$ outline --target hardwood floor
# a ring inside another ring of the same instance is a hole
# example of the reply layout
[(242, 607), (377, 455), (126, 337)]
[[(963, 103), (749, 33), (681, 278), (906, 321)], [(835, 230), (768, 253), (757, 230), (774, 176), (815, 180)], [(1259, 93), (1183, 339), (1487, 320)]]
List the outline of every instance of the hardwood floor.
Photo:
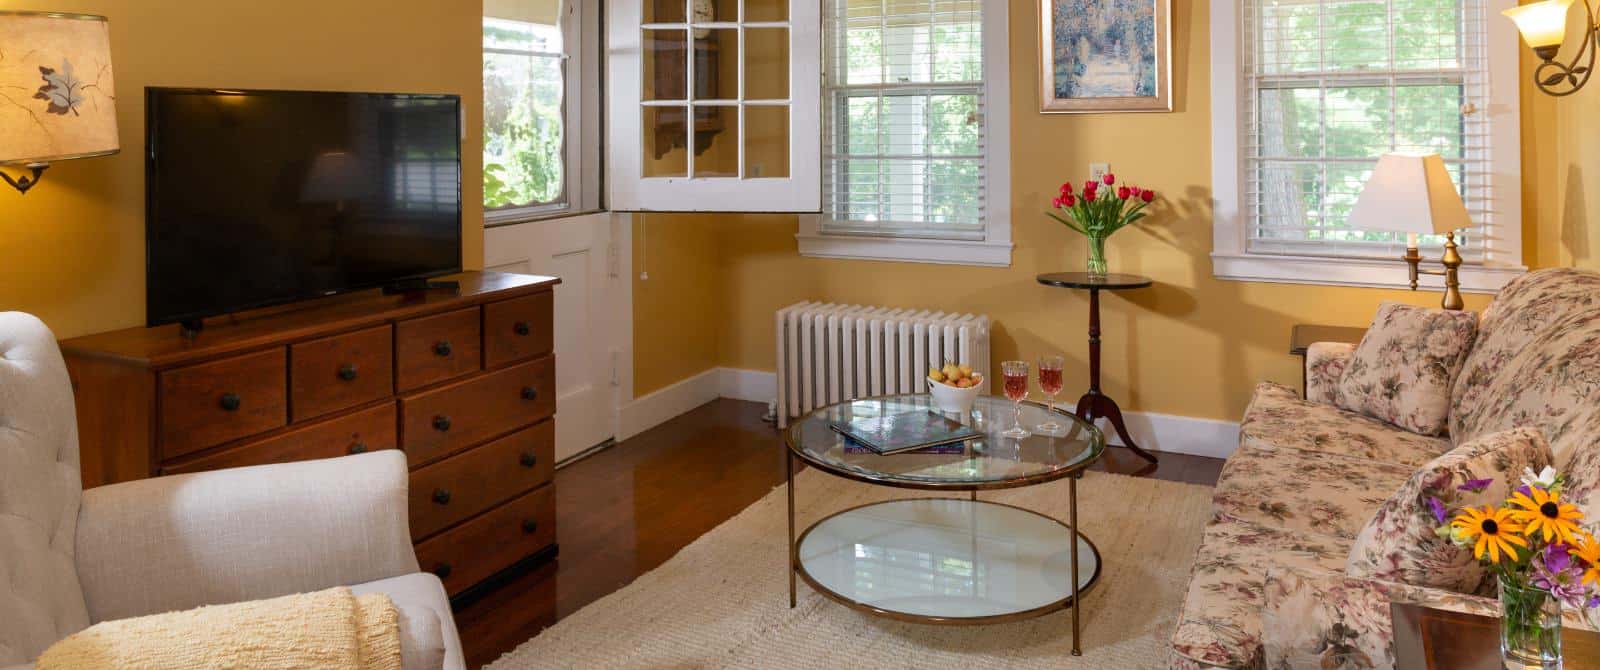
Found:
[[(559, 558), (508, 583), (454, 613), (470, 669), (487, 664), (565, 616), (618, 589), (667, 560), (685, 546), (768, 493), (784, 481), (782, 435), (759, 417), (766, 411), (762, 404), (720, 399), (556, 472)], [(1112, 447), (1094, 469), (1207, 485), (1215, 484), (1222, 460), (1179, 454), (1160, 454), (1161, 464), (1153, 467), (1126, 449)]]

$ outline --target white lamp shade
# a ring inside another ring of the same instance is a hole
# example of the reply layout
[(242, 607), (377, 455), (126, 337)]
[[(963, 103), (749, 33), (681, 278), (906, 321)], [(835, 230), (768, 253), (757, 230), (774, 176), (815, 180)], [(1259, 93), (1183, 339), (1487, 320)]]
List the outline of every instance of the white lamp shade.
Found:
[(53, 13), (0, 11), (0, 45), (6, 56), (0, 63), (0, 94), (10, 90), (6, 104), (0, 105), (0, 164), (28, 164), (112, 154), (120, 150), (117, 126), (108, 23), (104, 17)]
[(1441, 234), (1472, 226), (1472, 222), (1442, 158), (1436, 154), (1416, 154), (1390, 153), (1382, 156), (1363, 189), (1349, 217), (1349, 227), (1363, 230), (1388, 231), (1421, 234)]
[(1553, 47), (1561, 45), (1567, 30), (1569, 9), (1574, 0), (1544, 0), (1506, 10), (1502, 13), (1511, 18), (1515, 23), (1524, 40), (1532, 48)]

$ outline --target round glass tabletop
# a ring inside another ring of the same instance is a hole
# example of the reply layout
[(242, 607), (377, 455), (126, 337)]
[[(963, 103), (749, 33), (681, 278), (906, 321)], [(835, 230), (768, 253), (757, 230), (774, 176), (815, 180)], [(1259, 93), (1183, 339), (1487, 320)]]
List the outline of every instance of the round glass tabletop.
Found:
[[(1059, 479), (1088, 467), (1104, 453), (1104, 437), (1097, 428), (1065, 412), (1034, 403), (1023, 403), (1022, 424), (1034, 435), (1018, 439), (1001, 435), (1013, 425), (1012, 402), (1001, 397), (978, 396), (970, 415), (942, 414), (982, 434), (966, 441), (913, 451), (882, 455), (834, 430), (834, 424), (914, 412), (939, 412), (928, 394), (912, 394), (850, 401), (822, 408), (790, 425), (786, 434), (788, 448), (808, 464), (846, 478), (898, 487), (931, 490), (971, 490), (1021, 487)], [(1036, 427), (1051, 421), (1064, 427), (1060, 435), (1042, 434)]]

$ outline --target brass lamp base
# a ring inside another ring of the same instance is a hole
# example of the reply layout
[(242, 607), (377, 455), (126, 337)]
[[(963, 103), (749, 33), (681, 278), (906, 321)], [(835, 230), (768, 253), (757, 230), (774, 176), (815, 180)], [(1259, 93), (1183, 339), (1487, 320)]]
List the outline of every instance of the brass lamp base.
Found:
[(1419, 275), (1444, 276), (1445, 292), (1441, 302), (1442, 309), (1459, 311), (1465, 308), (1464, 300), (1460, 290), (1458, 271), (1463, 261), (1458, 251), (1453, 232), (1447, 234), (1447, 239), (1443, 255), (1440, 261), (1444, 270), (1423, 270), (1418, 267), (1422, 259), (1417, 247), (1408, 245), (1404, 259), (1408, 263), (1410, 286), (1411, 290), (1417, 290)]

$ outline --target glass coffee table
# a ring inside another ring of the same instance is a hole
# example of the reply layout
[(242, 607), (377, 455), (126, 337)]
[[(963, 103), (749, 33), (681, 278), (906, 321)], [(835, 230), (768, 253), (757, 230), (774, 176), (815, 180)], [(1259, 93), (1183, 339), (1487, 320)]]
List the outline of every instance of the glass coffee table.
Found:
[[(790, 606), (796, 605), (796, 575), (821, 594), (854, 609), (902, 621), (935, 624), (992, 624), (1032, 618), (1072, 607), (1073, 655), (1080, 655), (1077, 599), (1097, 583), (1102, 560), (1093, 542), (1077, 532), (1076, 480), (1104, 453), (1104, 437), (1097, 428), (1071, 414), (1032, 403), (1023, 405), (1023, 423), (1030, 428), (1052, 418), (1069, 426), (1065, 436), (1035, 435), (1017, 440), (999, 435), (1012, 424), (1012, 403), (1000, 397), (979, 396), (969, 417), (947, 414), (980, 432), (983, 436), (932, 450), (883, 455), (849, 442), (830, 426), (835, 422), (914, 411), (936, 411), (930, 396), (921, 394), (855, 400), (823, 408), (791, 424), (785, 433), (787, 448)], [(824, 518), (795, 537), (795, 459), (830, 474), (875, 485), (931, 491), (968, 491), (969, 498), (920, 498), (893, 500), (848, 509)], [(977, 499), (978, 491), (1030, 486), (1068, 478), (1069, 518), (1065, 523), (1031, 510)]]

